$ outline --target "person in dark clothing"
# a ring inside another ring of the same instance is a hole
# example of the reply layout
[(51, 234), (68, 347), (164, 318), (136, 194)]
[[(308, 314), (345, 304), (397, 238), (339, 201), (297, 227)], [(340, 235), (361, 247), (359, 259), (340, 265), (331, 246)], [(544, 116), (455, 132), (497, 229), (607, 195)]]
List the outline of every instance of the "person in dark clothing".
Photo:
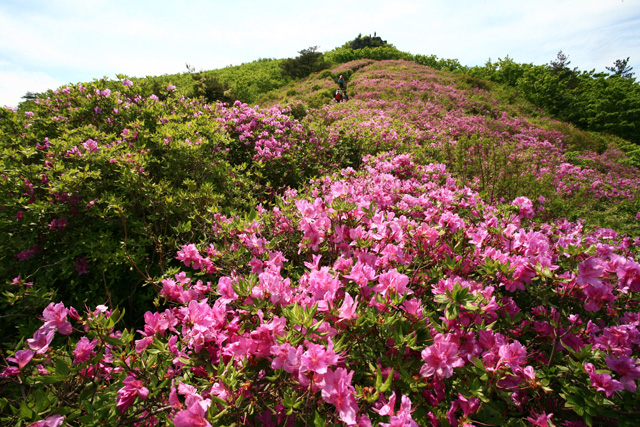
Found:
[(345, 83), (342, 75), (340, 75), (338, 80), (338, 84), (340, 87), (340, 89), (344, 90), (345, 88)]

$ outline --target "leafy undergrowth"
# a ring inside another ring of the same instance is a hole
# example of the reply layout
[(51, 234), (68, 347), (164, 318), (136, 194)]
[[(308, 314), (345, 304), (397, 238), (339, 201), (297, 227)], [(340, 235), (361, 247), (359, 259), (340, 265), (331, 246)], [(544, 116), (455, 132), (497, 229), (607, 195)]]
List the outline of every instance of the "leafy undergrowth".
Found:
[[(637, 384), (640, 373), (638, 170), (609, 137), (587, 137), (544, 118), (518, 115), (528, 107), (513, 106), (501, 91), (406, 61), (376, 61), (364, 59), (321, 72), (269, 96), (290, 106), (207, 105), (177, 96), (170, 85), (162, 93), (141, 97), (127, 79), (115, 91), (102, 82), (62, 89), (27, 114), (3, 109), (2, 231), (10, 238), (2, 243), (4, 329), (12, 341), (1, 377), (0, 418), (7, 425), (172, 425), (181, 426), (279, 425), (440, 426), (477, 425), (635, 425), (639, 410)], [(352, 100), (335, 105), (329, 95), (337, 75), (345, 74)]]

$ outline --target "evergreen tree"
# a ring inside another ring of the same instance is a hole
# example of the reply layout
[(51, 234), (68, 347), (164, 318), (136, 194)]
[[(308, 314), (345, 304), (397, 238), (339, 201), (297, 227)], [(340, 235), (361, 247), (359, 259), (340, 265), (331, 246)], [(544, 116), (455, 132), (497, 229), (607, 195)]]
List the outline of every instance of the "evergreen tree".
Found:
[(630, 58), (628, 57), (625, 59), (619, 59), (615, 61), (613, 67), (606, 67), (606, 69), (610, 71), (614, 76), (619, 76), (625, 78), (631, 78), (635, 73), (632, 72), (633, 68), (628, 65)]

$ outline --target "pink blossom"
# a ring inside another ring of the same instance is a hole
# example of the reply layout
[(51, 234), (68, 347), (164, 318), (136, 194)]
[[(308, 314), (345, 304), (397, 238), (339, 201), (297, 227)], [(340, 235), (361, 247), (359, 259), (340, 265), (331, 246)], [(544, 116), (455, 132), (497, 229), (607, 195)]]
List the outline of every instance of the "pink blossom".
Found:
[(21, 374), (20, 368), (19, 367), (11, 366), (7, 366), (0, 374), (0, 379), (15, 376), (17, 376)]
[(448, 378), (452, 376), (454, 368), (464, 366), (464, 360), (458, 356), (458, 347), (455, 343), (444, 340), (447, 339), (439, 333), (434, 340), (434, 344), (426, 348), (420, 353), (425, 364), (421, 367), (420, 374), (425, 377), (430, 377), (436, 374), (438, 378)]
[(412, 410), (411, 411), (412, 404), (408, 396), (404, 395), (401, 398), (401, 402), (400, 407), (396, 413), (393, 408), (395, 401), (395, 395), (392, 395), (394, 403), (390, 397), (389, 404), (388, 415), (390, 415), (390, 423), (381, 423), (378, 425), (385, 427), (419, 427), (417, 423), (412, 418), (411, 414)]
[(612, 379), (611, 375), (606, 373), (598, 374), (596, 371), (594, 366), (590, 363), (585, 363), (584, 365), (585, 369), (589, 375), (592, 387), (595, 387), (597, 391), (604, 392), (607, 397), (611, 397), (616, 391), (620, 391), (624, 389), (623, 385), (619, 381)]
[(626, 390), (636, 393), (635, 392), (637, 388), (636, 380), (640, 378), (640, 365), (637, 364), (637, 361), (630, 357), (626, 356), (615, 357), (613, 356), (607, 356), (605, 360), (608, 367), (621, 376), (621, 382)]
[(176, 427), (211, 427), (211, 424), (206, 419), (206, 412), (210, 402), (207, 398), (207, 400), (192, 403), (187, 409), (180, 410), (175, 416), (173, 422)]
[(345, 275), (344, 278), (352, 280), (361, 287), (366, 285), (370, 281), (375, 280), (376, 276), (374, 268), (367, 264), (363, 263), (359, 260), (351, 269), (349, 275)]
[(533, 209), (533, 205), (531, 201), (527, 197), (521, 196), (513, 200), (512, 205), (520, 208), (519, 215), (525, 218), (532, 218), (535, 214), (535, 210)]
[(185, 246), (182, 246), (182, 250), (178, 251), (176, 259), (183, 262), (187, 267), (191, 266), (197, 270), (201, 269), (204, 260), (194, 244), (189, 244)]
[(381, 293), (384, 297), (390, 293), (394, 293), (398, 295), (403, 295), (406, 293), (413, 293), (406, 288), (409, 281), (408, 276), (400, 273), (395, 269), (393, 269), (380, 275), (378, 279), (378, 284), (373, 286), (373, 290)]
[(471, 397), (467, 398), (458, 392), (458, 402), (462, 410), (465, 417), (468, 417), (476, 412), (479, 408), (481, 402), (479, 398)]
[(358, 304), (357, 297), (355, 301), (347, 291), (344, 297), (343, 303), (339, 310), (339, 319), (343, 320), (356, 319), (357, 317), (356, 311)]
[(303, 372), (310, 370), (319, 374), (326, 374), (328, 367), (338, 363), (338, 357), (333, 350), (333, 341), (329, 340), (328, 346), (325, 350), (324, 346), (308, 342), (306, 343), (307, 349), (302, 355), (301, 360), (300, 371)]
[(36, 351), (37, 354), (41, 354), (46, 352), (48, 350), (49, 346), (53, 339), (55, 332), (55, 328), (47, 326), (46, 325), (42, 327), (35, 332), (32, 338), (27, 339), (27, 343), (32, 350)]
[(13, 357), (8, 357), (7, 360), (13, 362), (17, 364), (19, 369), (22, 370), (23, 367), (30, 362), (35, 353), (31, 350), (18, 350)]
[(499, 347), (498, 353), (501, 361), (505, 364), (513, 369), (514, 367), (522, 365), (526, 363), (526, 347), (519, 342), (515, 341), (510, 344), (505, 344)]
[(598, 278), (602, 276), (602, 267), (597, 259), (592, 257), (578, 265), (579, 270), (579, 274), (576, 280), (577, 283), (582, 286), (589, 284), (597, 288), (602, 286), (602, 281)]
[(226, 277), (221, 277), (218, 282), (218, 292), (221, 296), (221, 300), (226, 303), (234, 301), (239, 297), (233, 288), (232, 283), (230, 278)]
[(616, 273), (620, 281), (622, 288), (627, 288), (634, 292), (640, 292), (640, 264), (630, 259), (628, 259), (616, 269)]
[(61, 415), (52, 415), (43, 420), (30, 424), (28, 427), (60, 427), (64, 421), (65, 416)]
[(93, 153), (99, 151), (98, 143), (92, 139), (87, 139), (83, 144), (83, 146), (88, 152)]
[(90, 340), (86, 337), (82, 337), (78, 342), (75, 350), (73, 350), (74, 355), (75, 355), (73, 363), (76, 364), (85, 362), (89, 360), (92, 354), (93, 350), (97, 344), (97, 340), (88, 341)]
[(338, 411), (341, 420), (348, 425), (355, 425), (358, 408), (355, 397), (355, 390), (351, 384), (354, 371), (347, 373), (347, 370), (343, 368), (338, 368), (334, 371), (328, 369), (324, 375), (322, 391), (321, 395), (324, 401), (334, 405)]
[(304, 351), (303, 346), (294, 347), (285, 342), (283, 345), (275, 345), (270, 348), (271, 355), (275, 356), (271, 364), (272, 369), (278, 369), (282, 368), (289, 373), (294, 373), (301, 367), (301, 358)]
[(539, 414), (536, 414), (532, 412), (530, 417), (527, 417), (526, 420), (530, 422), (532, 426), (541, 427), (550, 427), (549, 422), (553, 416), (553, 412), (547, 415), (545, 411)]
[(72, 331), (72, 326), (70, 322), (65, 319), (70, 311), (66, 308), (62, 302), (55, 304), (52, 302), (44, 309), (43, 313), (43, 317), (45, 321), (45, 326), (57, 328), (58, 332), (64, 335), (69, 335)]
[(390, 397), (389, 396), (388, 402), (384, 403), (385, 400), (384, 395), (380, 400), (380, 401), (376, 403), (377, 406), (381, 400), (384, 404), (378, 409), (372, 408), (377, 413), (382, 416), (391, 415), (395, 414), (395, 408), (394, 410), (396, 399), (396, 395), (393, 391)]
[(123, 381), (124, 386), (117, 391), (116, 407), (123, 413), (132, 405), (136, 397), (140, 397), (142, 400), (146, 400), (149, 394), (149, 390), (143, 386), (142, 380), (138, 380), (129, 374)]
[(57, 229), (61, 230), (67, 227), (67, 219), (65, 218), (55, 218), (57, 219), (53, 219), (49, 225), (49, 230), (53, 230)]

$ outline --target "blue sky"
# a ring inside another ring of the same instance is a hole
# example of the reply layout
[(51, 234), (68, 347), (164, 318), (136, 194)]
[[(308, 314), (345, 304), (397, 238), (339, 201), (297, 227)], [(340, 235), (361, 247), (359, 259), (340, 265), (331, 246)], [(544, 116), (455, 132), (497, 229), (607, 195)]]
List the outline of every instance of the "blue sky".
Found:
[(199, 70), (235, 65), (261, 58), (284, 58), (297, 56), (299, 50), (312, 46), (328, 52), (361, 34), (377, 34), (403, 51), (447, 58), (456, 58), (464, 65), (483, 65), (490, 57), (493, 61), (508, 55), (517, 61), (544, 64), (555, 58), (559, 50), (570, 56), (571, 66), (586, 70), (603, 71), (617, 59), (629, 58), (638, 78), (640, 70), (640, 0), (351, 0), (340, 3), (296, 0), (0, 0), (0, 105), (16, 106), (27, 90), (35, 92), (105, 76), (112, 78), (119, 73), (137, 77), (185, 72), (187, 62)]

